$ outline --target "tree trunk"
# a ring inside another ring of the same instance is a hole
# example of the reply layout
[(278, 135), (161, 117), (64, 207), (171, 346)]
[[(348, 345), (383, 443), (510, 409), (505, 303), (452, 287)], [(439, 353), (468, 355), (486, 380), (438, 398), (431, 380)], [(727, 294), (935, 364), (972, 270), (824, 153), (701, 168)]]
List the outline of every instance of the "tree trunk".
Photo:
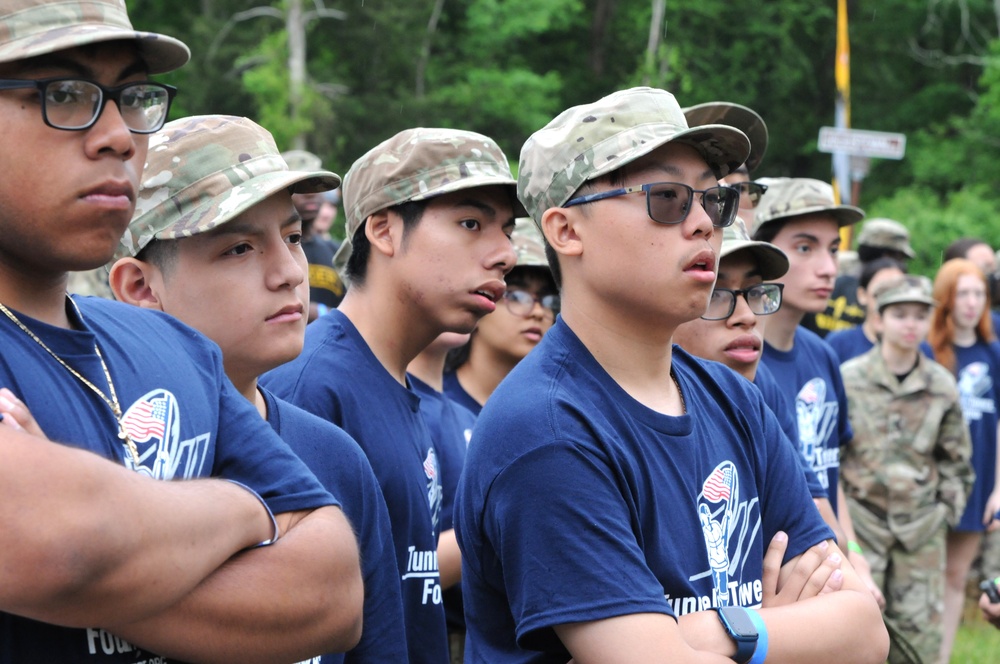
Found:
[[(300, 116), (304, 89), (306, 78), (306, 39), (301, 0), (288, 0), (288, 6), (286, 22), (289, 50), (289, 98), (290, 114), (294, 123)], [(293, 138), (293, 148), (304, 150), (306, 145), (305, 136), (300, 133)]]

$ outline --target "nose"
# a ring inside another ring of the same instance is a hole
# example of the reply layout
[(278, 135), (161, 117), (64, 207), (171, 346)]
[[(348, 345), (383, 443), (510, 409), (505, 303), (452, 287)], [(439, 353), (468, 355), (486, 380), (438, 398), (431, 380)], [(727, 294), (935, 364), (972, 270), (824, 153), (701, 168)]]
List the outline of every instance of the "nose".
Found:
[(707, 238), (711, 238), (715, 232), (715, 228), (710, 217), (698, 198), (699, 194), (693, 194), (690, 204), (690, 208), (686, 218), (682, 223), (682, 227), (685, 235), (691, 237), (702, 235)]
[(838, 267), (836, 253), (829, 251), (820, 252), (821, 257), (821, 261), (817, 269), (817, 273), (821, 276), (830, 277), (835, 277), (837, 273)]
[(502, 270), (502, 274), (506, 275), (517, 264), (517, 255), (510, 239), (501, 231), (498, 239), (494, 240), (495, 245), (490, 252), (487, 262), (491, 269), (498, 269)]
[(96, 123), (86, 131), (86, 148), (88, 156), (95, 158), (102, 154), (109, 152), (113, 154), (120, 155), (123, 160), (131, 159), (136, 153), (136, 135), (128, 129), (117, 105), (113, 100), (107, 99), (104, 104)]
[(272, 258), (268, 265), (266, 281), (269, 290), (294, 289), (305, 281), (308, 270), (307, 260), (299, 245), (293, 245), (282, 241), (276, 250), (270, 251)]
[(744, 295), (736, 295), (734, 311), (726, 321), (726, 325), (730, 327), (742, 327), (747, 329), (751, 329), (755, 327), (757, 320), (756, 316), (751, 309)]

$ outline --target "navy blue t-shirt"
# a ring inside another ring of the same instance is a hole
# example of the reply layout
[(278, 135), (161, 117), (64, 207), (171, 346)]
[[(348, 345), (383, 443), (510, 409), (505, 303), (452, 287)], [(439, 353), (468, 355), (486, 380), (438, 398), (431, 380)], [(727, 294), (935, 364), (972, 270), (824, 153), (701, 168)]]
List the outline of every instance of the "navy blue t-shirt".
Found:
[[(798, 434), (794, 411), (785, 399), (770, 371), (763, 363), (759, 363), (753, 383), (760, 391), (766, 404), (775, 415), (790, 445), (798, 452)], [(821, 483), (811, 465), (803, 455), (797, 453), (810, 494), (815, 499), (828, 498), (827, 492)]]
[(328, 654), (321, 658), (321, 664), (407, 662), (406, 643), (398, 569), (396, 563), (388, 511), (370, 464), (357, 443), (340, 428), (274, 396), (261, 388), (267, 407), (267, 421), (278, 434), (305, 463), (327, 489), (339, 497), (345, 513), (357, 534), (365, 592), (362, 635), (359, 644), (346, 654)]
[[(987, 343), (978, 341), (970, 347), (952, 346), (956, 355), (957, 383), (960, 402), (964, 418), (969, 427), (972, 444), (972, 463), (976, 476), (965, 510), (954, 530), (965, 531), (984, 531), (985, 527), (982, 521), (988, 499), (993, 489), (996, 477), (996, 451), (998, 418), (1000, 414), (1000, 345), (997, 341)], [(934, 357), (929, 345), (925, 343), (921, 347), (928, 356)]]
[(841, 364), (849, 360), (868, 352), (874, 345), (868, 338), (864, 332), (862, 326), (833, 332), (825, 337), (824, 341), (830, 345), (838, 357)]
[(444, 393), (456, 403), (462, 406), (477, 416), (478, 416), (482, 409), (482, 405), (471, 396), (465, 390), (461, 385), (455, 372), (446, 372), (444, 375), (443, 385)]
[[(413, 389), (421, 397), (420, 408), (439, 453), (443, 498), (441, 512), (441, 532), (453, 529), (453, 519), (455, 496), (466, 455), (466, 451), (476, 419), (475, 415), (426, 383), (411, 375), (409, 379)], [(444, 591), (444, 606), (449, 630), (464, 631), (465, 625), (460, 583)]]
[(307, 326), (304, 349), (298, 358), (263, 375), (260, 384), (281, 398), (341, 427), (355, 439), (365, 453), (380, 484), (389, 512), (401, 583), (404, 618), (410, 664), (447, 662), (449, 657), (437, 555), (442, 493), (438, 455), (420, 411), (420, 397), (396, 381), (384, 368), (350, 320), (339, 310), (334, 310)]
[(834, 512), (838, 509), (837, 495), (840, 447), (849, 443), (853, 436), (848, 416), (846, 395), (837, 357), (831, 348), (817, 335), (800, 326), (796, 329), (792, 351), (779, 351), (765, 341), (762, 362), (771, 372), (787, 402), (794, 405), (801, 454), (810, 462), (827, 494)]
[[(139, 472), (158, 479), (182, 479), (220, 475), (253, 487), (276, 513), (338, 504), (225, 376), (218, 347), (202, 335), (169, 316), (101, 298), (76, 297), (82, 319), (68, 306), (71, 321), (76, 329), (62, 329), (15, 313), (51, 350), (108, 395), (107, 377), (94, 350), (96, 341), (109, 370), (124, 415), (123, 421), (140, 454)], [(131, 456), (118, 436), (119, 429), (110, 407), (8, 319), (0, 315), (0, 386), (6, 386), (25, 403), (50, 440), (90, 450), (135, 470)], [(0, 613), (0, 662), (133, 662), (158, 659), (103, 630), (64, 628)]]
[(717, 363), (696, 359), (674, 346), (673, 367), (690, 413), (677, 417), (660, 414), (635, 401), (608, 375), (560, 317), (533, 352), (520, 362), (491, 396), (477, 422), (460, 485), (456, 510), (456, 530), (463, 555), (463, 585), (467, 618), (466, 663), (564, 662), (568, 654), (552, 628), (558, 625), (638, 613), (684, 614), (724, 605), (760, 606), (762, 599), (762, 563), (765, 547), (779, 529), (789, 533), (789, 559), (832, 535), (813, 506), (794, 450), (783, 441), (777, 420), (749, 381)]

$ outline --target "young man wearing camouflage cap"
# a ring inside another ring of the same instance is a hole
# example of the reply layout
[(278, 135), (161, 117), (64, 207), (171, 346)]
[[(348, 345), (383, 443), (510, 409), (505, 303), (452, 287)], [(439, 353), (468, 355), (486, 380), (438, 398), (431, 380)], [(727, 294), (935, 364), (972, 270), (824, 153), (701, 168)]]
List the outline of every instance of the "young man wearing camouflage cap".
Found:
[(933, 302), (931, 281), (923, 276), (899, 275), (876, 286), (875, 302), (883, 321), (881, 339), (874, 349), (841, 365), (854, 435), (841, 457), (842, 480), (856, 533), (887, 603), (883, 617), (892, 628), (889, 662), (938, 662), (942, 642), (947, 529), (958, 524), (973, 484), (972, 445), (963, 415), (955, 378), (947, 369), (925, 356), (920, 349), (930, 329)]
[[(245, 415), (255, 412), (226, 380), (216, 347), (170, 319), (97, 298), (66, 299), (67, 271), (95, 268), (109, 260), (130, 219), (150, 133), (158, 129), (167, 115), (172, 89), (146, 80), (149, 74), (172, 70), (188, 60), (187, 47), (167, 37), (133, 31), (121, 1), (52, 2), (13, 0), (0, 13), (0, 168), (5, 174), (0, 183), (0, 382), (30, 407), (42, 431), (53, 440), (88, 449), (136, 472), (160, 479), (183, 479), (222, 473), (253, 488), (279, 516), (275, 523), (260, 507), (248, 534), (238, 518), (248, 513), (233, 501), (228, 519), (205, 522), (194, 515), (185, 529), (168, 532), (183, 548), (146, 573), (139, 603), (113, 587), (96, 605), (67, 610), (77, 596), (71, 592), (58, 609), (25, 611), (32, 619), (0, 613), (1, 655), (13, 661), (135, 661), (141, 648), (184, 659), (303, 656), (358, 638), (361, 606), (361, 582), (351, 530), (333, 499), (264, 422), (254, 425)], [(269, 571), (291, 567), (284, 590), (290, 601), (272, 602)], [(220, 567), (256, 533), (256, 542), (274, 541), (280, 532), (283, 542), (245, 554)], [(159, 551), (133, 544), (127, 548), (132, 556), (158, 558)], [(266, 450), (268, 470), (256, 469), (254, 450)], [(48, 529), (50, 520), (34, 513), (37, 529)], [(335, 559), (315, 556), (317, 550), (341, 552)], [(285, 627), (280, 638), (271, 638), (277, 622)], [(72, 551), (72, 559), (86, 560), (87, 552)], [(139, 505), (122, 504), (116, 509), (126, 513)], [(173, 507), (192, 517), (186, 504)], [(332, 592), (340, 601), (324, 605)], [(130, 535), (144, 538), (146, 527)], [(38, 481), (55, 492), (47, 478)], [(164, 543), (154, 535), (148, 545)], [(208, 528), (225, 534), (213, 538)]]
[[(410, 663), (449, 661), (438, 561), (442, 491), (438, 453), (419, 411), (419, 397), (406, 382), (406, 365), (444, 331), (470, 333), (481, 317), (494, 311), (505, 290), (504, 277), (516, 260), (510, 241), (517, 206), (513, 179), (505, 155), (488, 136), (460, 130), (419, 128), (402, 131), (358, 158), (345, 177), (343, 187), (349, 255), (347, 262), (348, 292), (339, 308), (308, 326), (304, 351), (297, 359), (266, 374), (261, 383), (275, 394), (343, 427), (364, 449), (380, 482), (389, 509), (402, 585)], [(442, 552), (441, 560), (456, 559), (452, 552)], [(440, 537), (443, 546), (452, 538)]]
[[(866, 317), (866, 308), (861, 304), (858, 292), (859, 276), (850, 274), (841, 274), (837, 278), (825, 310), (817, 314), (807, 313), (801, 324), (824, 338), (830, 333), (854, 328), (863, 324)], [(880, 258), (887, 257), (899, 263), (904, 269), (915, 254), (910, 244), (910, 234), (906, 227), (898, 221), (886, 218), (872, 218), (865, 221), (857, 237), (858, 255), (862, 272), (865, 267)]]
[[(341, 179), (328, 171), (296, 171), (286, 168), (268, 131), (247, 119), (225, 116), (201, 116), (172, 121), (153, 137), (145, 172), (153, 175), (139, 187), (136, 213), (122, 241), (110, 275), (117, 300), (168, 313), (203, 333), (220, 346), (227, 375), (236, 387), (340, 501), (358, 536), (365, 593), (362, 639), (346, 656), (346, 662), (405, 662), (406, 654), (399, 584), (388, 513), (372, 469), (360, 448), (342, 429), (278, 399), (258, 386), (258, 375), (298, 356), (303, 344), (309, 298), (306, 259), (301, 245), (302, 225), (291, 197), (334, 189)], [(345, 661), (345, 655), (326, 655), (323, 662)]]
[(504, 306), (482, 320), (467, 343), (450, 354), (444, 379), (445, 391), (452, 399), (478, 415), (489, 396), (506, 376), (541, 340), (554, 323), (559, 309), (558, 289), (549, 269), (542, 238), (537, 226), (528, 218), (518, 219), (512, 239), (517, 256), (517, 264), (506, 277), (507, 289), (504, 295)]
[(799, 325), (805, 313), (821, 311), (825, 306), (837, 274), (836, 256), (840, 246), (840, 228), (860, 221), (865, 213), (857, 207), (836, 204), (829, 183), (805, 178), (769, 178), (764, 182), (770, 187), (764, 195), (754, 223), (753, 238), (777, 245), (789, 257), (789, 270), (779, 281), (784, 284), (783, 307), (769, 321), (766, 329), (763, 362), (771, 370), (797, 414), (802, 452), (812, 463), (836, 511), (839, 448), (850, 440), (851, 433), (837, 358), (833, 351), (814, 334)]
[[(883, 661), (885, 636), (875, 606), (848, 565), (840, 569), (830, 531), (815, 512), (801, 509), (810, 499), (795, 452), (780, 439), (778, 423), (748, 381), (718, 364), (698, 360), (670, 344), (676, 326), (704, 314), (715, 279), (722, 228), (734, 222), (739, 193), (719, 186), (718, 179), (745, 161), (749, 146), (742, 132), (716, 124), (690, 129), (671, 93), (636, 87), (566, 111), (529, 138), (520, 155), (519, 195), (544, 233), (552, 267), (561, 283), (561, 316), (538, 347), (515, 368), (491, 396), (477, 422), (459, 489), (455, 524), (463, 554), (463, 586), (468, 627), (466, 662), (722, 662)], [(801, 624), (824, 624), (822, 633), (803, 634)], [(844, 590), (814, 596), (829, 581)], [(795, 570), (793, 583), (775, 583), (782, 576)]]

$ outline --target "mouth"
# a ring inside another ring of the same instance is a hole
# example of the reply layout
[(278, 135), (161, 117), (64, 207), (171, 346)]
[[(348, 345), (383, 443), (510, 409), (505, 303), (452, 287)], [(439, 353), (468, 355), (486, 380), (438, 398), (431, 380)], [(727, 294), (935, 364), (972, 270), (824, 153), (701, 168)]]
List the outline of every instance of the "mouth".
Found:
[(267, 322), (283, 323), (286, 322), (296, 322), (302, 319), (304, 308), (302, 304), (288, 305), (266, 319)]
[(86, 201), (111, 208), (131, 209), (135, 199), (135, 192), (133, 186), (128, 182), (115, 181), (105, 183), (84, 192), (80, 198)]
[(506, 290), (504, 282), (494, 281), (483, 285), (471, 292), (473, 296), (478, 299), (482, 308), (489, 314), (496, 309), (496, 305), (503, 296)]
[(683, 270), (686, 274), (692, 276), (701, 281), (709, 281), (714, 283), (715, 278), (716, 260), (716, 256), (714, 252), (710, 250), (703, 250), (694, 256), (685, 266)]
[(740, 362), (749, 363), (758, 359), (762, 347), (761, 340), (753, 335), (741, 335), (726, 346), (724, 350), (725, 354), (735, 360)]
[(543, 335), (541, 328), (535, 327), (531, 327), (521, 331), (521, 334), (527, 339), (536, 343), (542, 339)]

